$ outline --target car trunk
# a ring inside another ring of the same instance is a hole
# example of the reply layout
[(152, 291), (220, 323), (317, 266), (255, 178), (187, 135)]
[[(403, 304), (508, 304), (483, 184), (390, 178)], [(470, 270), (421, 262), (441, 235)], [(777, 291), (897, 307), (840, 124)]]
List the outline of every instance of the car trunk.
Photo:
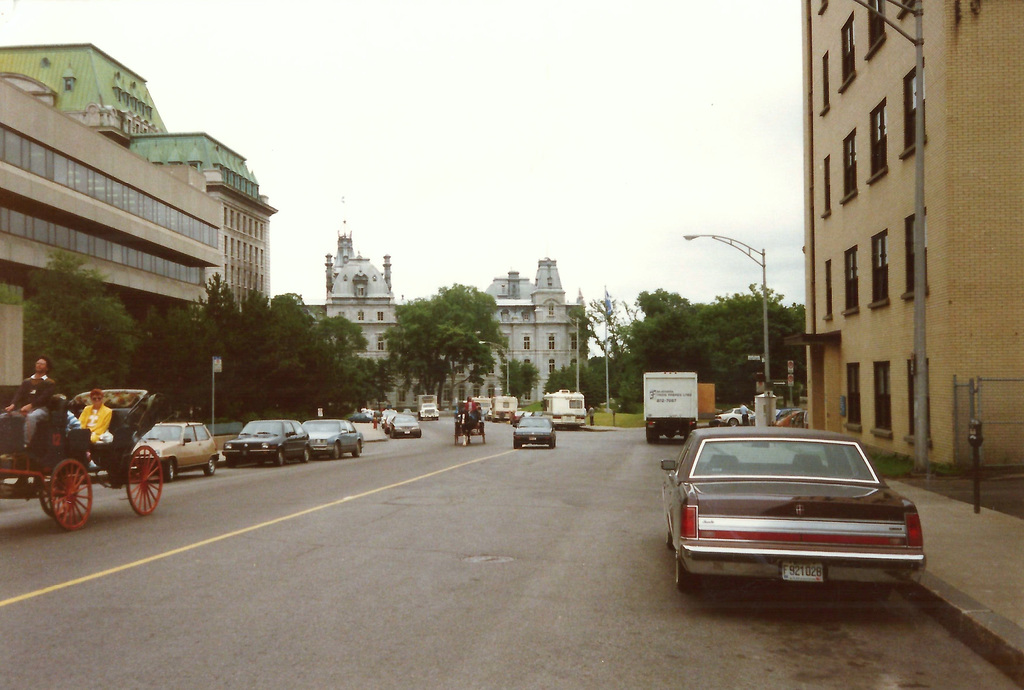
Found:
[(692, 489), (702, 517), (720, 516), (760, 518), (780, 518), (814, 520), (860, 520), (903, 523), (907, 502), (886, 487), (806, 481), (796, 482), (767, 482), (762, 479), (756, 481), (728, 480), (693, 484)]

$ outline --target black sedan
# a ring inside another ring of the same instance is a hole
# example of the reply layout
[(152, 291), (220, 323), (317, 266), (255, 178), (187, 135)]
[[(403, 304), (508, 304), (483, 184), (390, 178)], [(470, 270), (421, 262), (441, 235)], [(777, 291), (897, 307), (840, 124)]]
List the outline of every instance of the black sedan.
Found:
[(311, 454), (309, 435), (299, 422), (294, 420), (254, 420), (245, 425), (237, 438), (225, 443), (222, 451), (227, 467), (235, 467), (241, 464), (255, 464), (270, 463), (281, 466), (291, 459), (296, 459), (304, 463), (309, 461)]
[(554, 448), (556, 444), (556, 434), (551, 418), (543, 416), (527, 416), (520, 419), (517, 426), (513, 430), (513, 448), (520, 448), (526, 445), (544, 445), (550, 448)]
[(703, 576), (729, 576), (809, 583), (871, 583), (875, 591), (883, 595), (896, 584), (919, 580), (925, 565), (921, 520), (914, 504), (891, 490), (874, 470), (859, 442), (843, 435), (795, 428), (720, 427), (694, 430), (675, 459), (661, 461), (664, 472), (662, 493), (669, 548), (675, 552), (675, 581), (681, 592), (698, 587)]

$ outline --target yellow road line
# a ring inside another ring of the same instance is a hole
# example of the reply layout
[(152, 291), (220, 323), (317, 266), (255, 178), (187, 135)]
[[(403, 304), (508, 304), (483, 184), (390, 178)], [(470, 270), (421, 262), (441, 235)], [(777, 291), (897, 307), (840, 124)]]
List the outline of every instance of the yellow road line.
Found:
[(37, 597), (108, 576), (224, 540), (238, 536), (318, 511), (436, 476), (457, 469), (512, 453), (512, 449), (504, 452), (468, 461), (395, 483), (343, 498), (211, 538), (180, 547), (112, 568), (6, 599), (0, 601), (0, 608), (12, 604)]

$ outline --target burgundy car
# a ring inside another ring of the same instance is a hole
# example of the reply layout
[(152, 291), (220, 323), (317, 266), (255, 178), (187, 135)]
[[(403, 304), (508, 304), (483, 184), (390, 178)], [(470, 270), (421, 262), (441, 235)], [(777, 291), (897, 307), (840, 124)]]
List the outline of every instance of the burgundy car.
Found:
[(685, 442), (677, 459), (664, 461), (663, 504), (667, 522), (667, 546), (675, 552), (675, 583), (681, 591), (693, 590), (705, 576), (733, 576), (799, 582), (827, 583), (832, 582), (873, 583), (881, 594), (893, 585), (918, 580), (926, 566), (921, 522), (915, 505), (889, 488), (872, 467), (859, 441), (839, 434), (796, 428), (764, 427), (721, 427), (695, 430)]

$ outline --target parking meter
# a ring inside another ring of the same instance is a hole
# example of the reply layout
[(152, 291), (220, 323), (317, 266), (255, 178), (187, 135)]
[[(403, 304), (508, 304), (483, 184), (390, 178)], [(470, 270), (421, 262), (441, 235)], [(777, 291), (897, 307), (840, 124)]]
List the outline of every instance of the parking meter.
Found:
[(972, 448), (974, 471), (974, 513), (980, 513), (980, 480), (981, 476), (980, 467), (980, 448), (983, 442), (982, 429), (982, 422), (977, 419), (970, 419), (969, 426), (968, 441)]
[(982, 427), (982, 422), (976, 418), (969, 421), (969, 428), (968, 441), (972, 448), (978, 449), (983, 444)]

